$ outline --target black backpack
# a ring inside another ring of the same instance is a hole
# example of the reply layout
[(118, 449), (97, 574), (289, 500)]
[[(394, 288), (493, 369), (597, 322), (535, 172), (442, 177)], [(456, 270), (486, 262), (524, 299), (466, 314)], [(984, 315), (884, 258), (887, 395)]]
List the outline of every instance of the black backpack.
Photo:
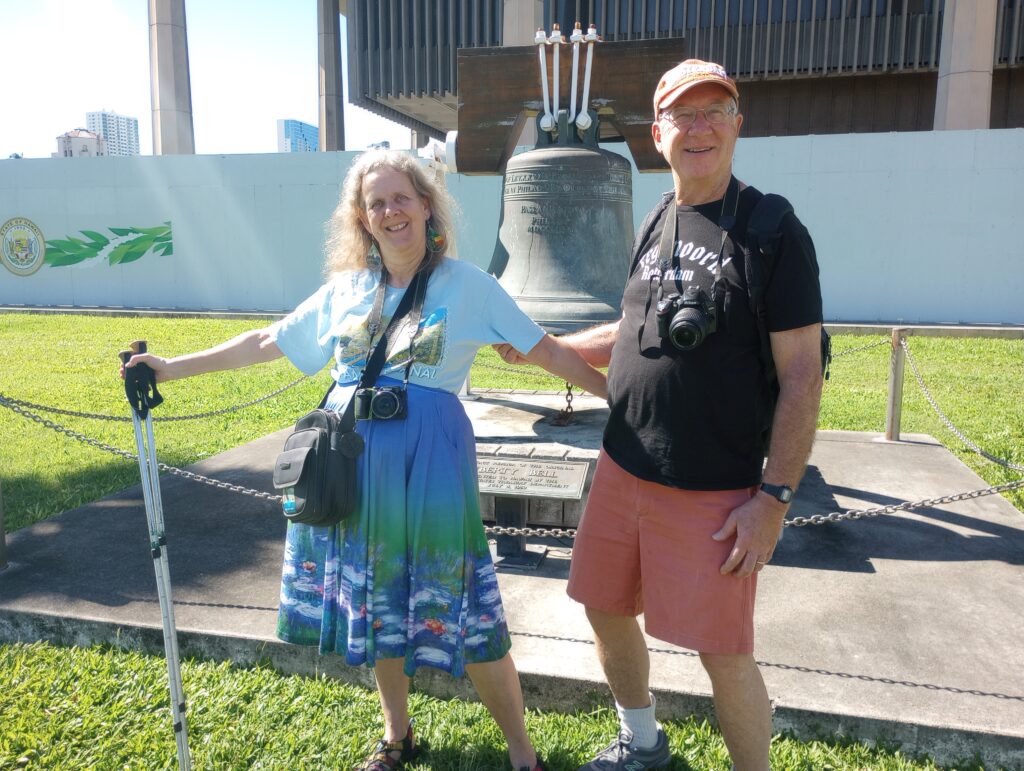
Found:
[[(797, 226), (803, 228), (802, 223), (795, 219), (794, 209), (787, 199), (777, 194), (762, 194), (754, 188), (749, 188), (760, 196), (748, 219), (746, 245), (744, 249), (746, 281), (749, 307), (755, 319), (760, 339), (759, 354), (770, 400), (768, 416), (769, 431), (779, 393), (779, 386), (767, 325), (766, 290), (774, 272), (778, 248), (782, 235), (782, 222), (792, 215)], [(639, 259), (638, 249), (647, 239), (674, 199), (674, 191), (668, 191), (641, 224), (634, 242), (634, 254), (630, 274), (635, 270)], [(822, 372), (825, 379), (829, 379), (829, 366), (832, 360), (830, 335), (822, 326), (821, 332), (821, 354)], [(818, 271), (816, 257), (812, 250), (810, 255), (816, 275)]]

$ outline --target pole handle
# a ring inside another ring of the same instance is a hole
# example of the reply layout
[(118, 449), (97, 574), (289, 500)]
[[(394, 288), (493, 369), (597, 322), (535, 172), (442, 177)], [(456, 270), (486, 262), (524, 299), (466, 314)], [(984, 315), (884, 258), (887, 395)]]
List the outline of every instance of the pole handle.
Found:
[[(159, 405), (163, 400), (157, 389), (155, 372), (147, 364), (140, 363), (125, 369), (124, 384), (126, 396), (130, 405), (140, 419), (145, 419), (150, 409)], [(133, 355), (147, 352), (146, 340), (136, 340), (129, 344), (129, 349), (121, 351), (118, 355), (123, 364), (127, 364)]]

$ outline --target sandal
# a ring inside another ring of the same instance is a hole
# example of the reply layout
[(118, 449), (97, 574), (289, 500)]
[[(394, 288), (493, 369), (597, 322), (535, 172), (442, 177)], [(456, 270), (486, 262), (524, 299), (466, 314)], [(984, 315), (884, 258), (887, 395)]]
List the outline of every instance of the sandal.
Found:
[(397, 769), (417, 759), (421, 752), (423, 746), (415, 742), (411, 721), (406, 736), (401, 741), (389, 742), (383, 738), (378, 741), (374, 750), (356, 771), (390, 771)]

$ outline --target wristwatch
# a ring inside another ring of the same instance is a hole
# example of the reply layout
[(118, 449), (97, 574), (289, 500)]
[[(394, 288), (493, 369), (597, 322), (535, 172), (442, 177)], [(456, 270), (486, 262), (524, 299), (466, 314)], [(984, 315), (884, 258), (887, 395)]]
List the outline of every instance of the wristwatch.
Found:
[(790, 503), (793, 497), (794, 493), (793, 489), (786, 485), (775, 485), (767, 483), (761, 483), (760, 489), (780, 502), (786, 504)]

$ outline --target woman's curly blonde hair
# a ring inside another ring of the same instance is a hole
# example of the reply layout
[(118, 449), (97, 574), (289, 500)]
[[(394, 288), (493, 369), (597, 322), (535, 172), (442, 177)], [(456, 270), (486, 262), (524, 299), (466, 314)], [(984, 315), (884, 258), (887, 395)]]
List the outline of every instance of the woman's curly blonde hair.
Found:
[(358, 217), (363, 208), (363, 182), (368, 173), (388, 168), (406, 174), (417, 194), (425, 198), (430, 208), (432, 229), (443, 238), (444, 248), (438, 252), (428, 251), (424, 268), (433, 269), (453, 246), (454, 232), (449, 195), (442, 186), (435, 182), (416, 158), (405, 152), (387, 149), (375, 149), (363, 153), (356, 158), (345, 178), (338, 204), (326, 224), (325, 255), (325, 273), (328, 277), (339, 272), (368, 268), (367, 257), (373, 240)]

